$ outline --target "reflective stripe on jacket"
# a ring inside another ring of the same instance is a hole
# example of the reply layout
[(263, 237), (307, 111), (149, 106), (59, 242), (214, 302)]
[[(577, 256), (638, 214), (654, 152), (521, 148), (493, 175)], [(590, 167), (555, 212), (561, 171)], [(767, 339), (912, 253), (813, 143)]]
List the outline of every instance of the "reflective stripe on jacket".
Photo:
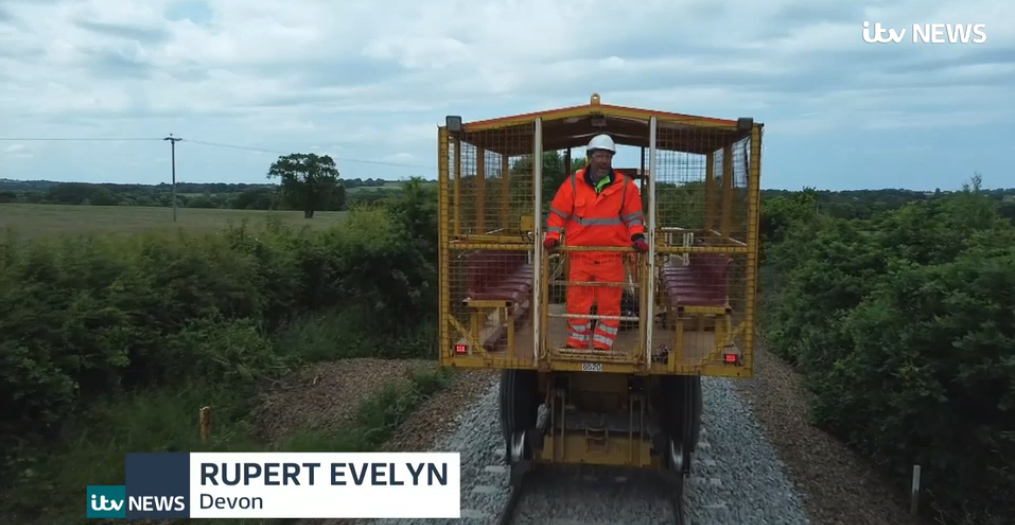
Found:
[(586, 177), (586, 167), (579, 170), (562, 184), (551, 203), (549, 217), (547, 221), (547, 237), (559, 240), (562, 232), (569, 246), (607, 246), (626, 247), (632, 245), (632, 236), (645, 233), (644, 220), (638, 188), (627, 177), (613, 170), (610, 176), (613, 180), (598, 194)]

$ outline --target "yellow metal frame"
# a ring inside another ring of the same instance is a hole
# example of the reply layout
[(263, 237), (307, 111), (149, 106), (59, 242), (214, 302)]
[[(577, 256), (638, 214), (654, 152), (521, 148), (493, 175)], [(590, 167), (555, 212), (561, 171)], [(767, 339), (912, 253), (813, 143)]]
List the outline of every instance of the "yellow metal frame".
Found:
[[(746, 243), (731, 236), (732, 162), (724, 162), (723, 187), (720, 193), (715, 191), (714, 155), (707, 155), (706, 202), (706, 228), (696, 231), (720, 241), (721, 245), (691, 246), (673, 246), (656, 239), (656, 254), (718, 253), (746, 255), (745, 307), (742, 320), (734, 326), (724, 308), (683, 308), (684, 313), (690, 315), (715, 315), (725, 317), (721, 327), (716, 326), (716, 345), (700, 364), (679, 366), (680, 350), (678, 343), (667, 363), (648, 363), (644, 354), (645, 322), (640, 323), (639, 352), (624, 354), (620, 359), (598, 354), (593, 360), (601, 364), (601, 372), (629, 374), (696, 374), (713, 376), (750, 377), (753, 373), (754, 324), (756, 317), (757, 262), (759, 237), (760, 175), (762, 123), (754, 123), (748, 135), (739, 137), (737, 141), (749, 136), (751, 147), (748, 168), (748, 227)], [(450, 280), (450, 262), (455, 252), (466, 250), (532, 250), (535, 241), (526, 233), (534, 230), (535, 216), (522, 216), (520, 226), (521, 235), (497, 233), (509, 228), (508, 201), (501, 202), (501, 229), (478, 235), (461, 235), (459, 213), (461, 162), (460, 138), (452, 138), (446, 126), (438, 126), (439, 237), (440, 365), (467, 368), (526, 368), (544, 371), (579, 372), (590, 359), (589, 353), (573, 357), (545, 350), (545, 332), (541, 334), (542, 346), (538, 360), (513, 356), (513, 345), (509, 343), (508, 352), (489, 353), (481, 347), (475, 328), (462, 326), (449, 310), (451, 297)], [(661, 122), (707, 128), (737, 129), (738, 121), (694, 116), (601, 104), (595, 94), (591, 104), (463, 124), (463, 132), (468, 133), (534, 123), (538, 119), (564, 119), (591, 115), (647, 120), (653, 116)], [(546, 326), (548, 295), (547, 258), (544, 256), (541, 304), (528, 310), (529, 316), (542, 315), (540, 326)], [(743, 340), (739, 365), (722, 363), (721, 354), (727, 342), (742, 334)], [(469, 355), (454, 354), (453, 337), (456, 333), (469, 342)], [(639, 255), (639, 285), (643, 290), (648, 276), (646, 258)], [(479, 310), (504, 309), (506, 305), (502, 302), (474, 303)], [(455, 146), (454, 179), (451, 178), (450, 145)], [(732, 157), (733, 141), (721, 149), (727, 159)], [(509, 315), (509, 338), (513, 338), (513, 324)], [(715, 199), (717, 192), (723, 201), (720, 206)], [(716, 207), (723, 210), (721, 217), (716, 217)], [(677, 322), (678, 341), (682, 323)], [(629, 253), (632, 249), (612, 249)]]
[(562, 108), (467, 123), (463, 123), (463, 129), (465, 133), (471, 133), (534, 123), (538, 117), (545, 121), (552, 120), (560, 120), (576, 117), (585, 117), (593, 113), (607, 117), (623, 118), (648, 121), (650, 117), (655, 117), (664, 122), (708, 128), (723, 128), (736, 129), (738, 124), (736, 120), (721, 119), (613, 105), (602, 104), (599, 95), (593, 94), (589, 104)]
[[(654, 451), (650, 430), (652, 417), (648, 393), (629, 391), (626, 375), (599, 375), (591, 377), (587, 374), (567, 374), (571, 388), (563, 391), (553, 388), (555, 374), (542, 374), (539, 381), (539, 390), (546, 393), (545, 402), (551, 424), (546, 433), (541, 436), (541, 444), (534, 449), (533, 462), (539, 464), (570, 464), (617, 465), (641, 468), (666, 468), (660, 451)], [(607, 396), (619, 402), (613, 414), (627, 414), (626, 426), (611, 430), (608, 425), (584, 426), (580, 423), (568, 425), (568, 413), (574, 405), (586, 406), (588, 400), (584, 397), (590, 394)]]

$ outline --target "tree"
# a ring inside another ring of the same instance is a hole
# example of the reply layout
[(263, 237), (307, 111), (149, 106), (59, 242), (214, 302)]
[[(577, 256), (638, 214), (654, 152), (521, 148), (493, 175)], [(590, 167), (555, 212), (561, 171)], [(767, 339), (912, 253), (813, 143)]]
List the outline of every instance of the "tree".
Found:
[[(565, 155), (559, 151), (548, 151), (543, 153), (542, 172), (542, 178), (544, 197), (549, 191), (551, 196), (570, 175), (587, 166), (588, 158), (582, 155), (572, 155), (571, 170), (568, 174), (565, 169)], [(512, 178), (528, 179), (532, 172), (532, 155), (523, 155), (511, 165), (510, 172)]]
[(320, 156), (316, 154), (293, 153), (279, 158), (271, 166), (267, 175), (268, 179), (277, 177), (281, 179), (283, 198), (292, 209), (303, 209), (305, 218), (312, 219), (316, 211), (333, 204), (336, 197), (344, 198), (344, 189), (339, 183), (339, 174), (334, 161), (329, 155)]

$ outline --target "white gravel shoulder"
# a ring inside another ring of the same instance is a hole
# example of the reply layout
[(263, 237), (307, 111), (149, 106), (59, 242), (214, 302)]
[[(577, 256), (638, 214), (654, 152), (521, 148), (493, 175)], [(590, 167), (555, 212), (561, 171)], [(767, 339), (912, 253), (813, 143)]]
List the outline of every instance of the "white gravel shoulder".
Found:
[[(729, 379), (704, 377), (703, 382), (703, 422), (700, 445), (692, 463), (692, 476), (686, 481), (684, 500), (687, 521), (693, 525), (811, 525), (799, 496), (785, 474), (782, 464)], [(554, 525), (615, 524), (648, 525), (673, 523), (672, 511), (663, 492), (665, 484), (649, 472), (583, 467), (539, 471), (516, 510), (513, 525)], [(501, 460), (503, 445), (500, 438), (496, 381), (475, 405), (461, 414), (455, 432), (436, 440), (431, 450), (460, 452), (462, 464), (462, 520), (384, 520), (403, 525), (455, 524), (484, 525), (491, 523), (507, 499), (507, 472)]]

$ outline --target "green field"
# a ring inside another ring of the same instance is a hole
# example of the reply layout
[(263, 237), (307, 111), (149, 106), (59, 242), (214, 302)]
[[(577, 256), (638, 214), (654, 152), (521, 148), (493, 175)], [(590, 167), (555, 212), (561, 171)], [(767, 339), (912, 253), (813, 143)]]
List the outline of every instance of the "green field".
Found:
[[(374, 192), (387, 192), (396, 191), (404, 189), (406, 183), (402, 181), (395, 182), (389, 182), (381, 186), (360, 186), (345, 189), (347, 193)], [(435, 181), (422, 181), (422, 185), (425, 187), (432, 187), (436, 192), (437, 182)]]
[(404, 184), (400, 182), (392, 182), (381, 186), (364, 186), (349, 188), (345, 189), (347, 193), (354, 193), (376, 191), (394, 191), (401, 190)]
[(0, 230), (13, 229), (20, 237), (28, 239), (68, 233), (75, 234), (83, 233), (94, 234), (112, 233), (118, 234), (157, 230), (170, 231), (178, 229), (214, 231), (232, 224), (238, 225), (244, 220), (260, 223), (269, 218), (278, 218), (291, 225), (309, 225), (316, 228), (323, 228), (333, 225), (343, 217), (346, 212), (317, 212), (312, 220), (305, 220), (301, 211), (275, 211), (183, 208), (177, 210), (177, 222), (173, 222), (172, 208), (152, 207), (56, 205), (42, 204), (1, 204), (0, 209)]
[[(403, 189), (405, 183), (401, 181), (389, 182), (381, 186), (363, 186), (347, 187), (346, 192), (350, 194), (365, 192), (384, 192), (397, 191)], [(205, 193), (182, 192), (177, 195), (192, 198), (205, 196)], [(226, 193), (220, 194), (211, 193), (210, 197), (236, 195)], [(424, 181), (423, 185), (436, 185), (435, 181)]]

